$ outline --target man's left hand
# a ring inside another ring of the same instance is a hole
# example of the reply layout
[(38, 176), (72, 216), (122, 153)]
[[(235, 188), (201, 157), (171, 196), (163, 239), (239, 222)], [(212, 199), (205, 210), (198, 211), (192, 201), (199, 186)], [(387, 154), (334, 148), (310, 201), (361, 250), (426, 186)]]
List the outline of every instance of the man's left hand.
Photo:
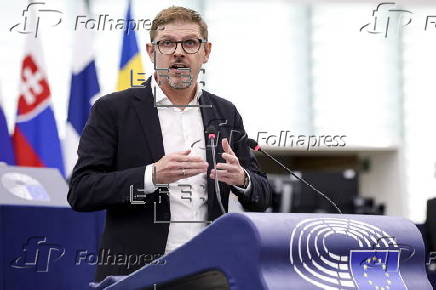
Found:
[(210, 174), (210, 178), (214, 179), (216, 178), (220, 181), (227, 183), (229, 185), (235, 185), (240, 187), (244, 187), (245, 174), (245, 170), (240, 166), (239, 161), (237, 157), (231, 148), (228, 142), (227, 138), (222, 138), (222, 145), (224, 151), (225, 151), (222, 155), (223, 159), (226, 160), (226, 163), (217, 163), (216, 168), (218, 170), (212, 169)]

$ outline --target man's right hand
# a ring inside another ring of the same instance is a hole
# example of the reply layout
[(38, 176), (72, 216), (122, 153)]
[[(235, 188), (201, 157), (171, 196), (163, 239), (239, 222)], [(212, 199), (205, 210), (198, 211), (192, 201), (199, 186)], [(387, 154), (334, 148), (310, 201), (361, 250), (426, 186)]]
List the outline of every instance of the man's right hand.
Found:
[(175, 182), (178, 180), (186, 178), (191, 177), (200, 173), (207, 173), (208, 163), (203, 160), (200, 156), (189, 156), (190, 150), (185, 151), (177, 152), (166, 155), (161, 158), (158, 162), (154, 163), (153, 182), (155, 184), (167, 184)]

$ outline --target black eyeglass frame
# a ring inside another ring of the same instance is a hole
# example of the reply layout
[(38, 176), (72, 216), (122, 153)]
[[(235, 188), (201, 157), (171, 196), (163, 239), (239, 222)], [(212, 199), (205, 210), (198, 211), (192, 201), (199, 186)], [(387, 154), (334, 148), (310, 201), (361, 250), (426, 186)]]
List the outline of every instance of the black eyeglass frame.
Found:
[[(165, 55), (169, 55), (174, 54), (177, 49), (179, 43), (180, 43), (185, 53), (189, 54), (193, 54), (198, 53), (198, 52), (200, 49), (202, 43), (207, 43), (208, 41), (204, 39), (198, 38), (192, 38), (188, 39), (179, 41), (165, 40), (160, 40), (156, 42), (152, 42), (153, 45), (157, 46), (160, 53)], [(163, 53), (160, 48), (159, 43), (163, 41), (169, 41), (176, 44), (175, 48), (174, 46), (174, 51), (171, 53)], [(194, 52), (187, 52), (187, 51), (184, 46), (183, 43), (187, 41), (193, 40), (194, 39), (199, 41), (199, 44), (197, 50)]]

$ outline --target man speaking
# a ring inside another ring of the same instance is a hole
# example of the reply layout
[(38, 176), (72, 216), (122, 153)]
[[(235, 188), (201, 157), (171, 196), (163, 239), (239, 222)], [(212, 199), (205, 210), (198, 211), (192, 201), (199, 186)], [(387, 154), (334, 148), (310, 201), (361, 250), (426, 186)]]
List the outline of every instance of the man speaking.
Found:
[(207, 25), (196, 11), (174, 6), (161, 11), (153, 21), (150, 33), (151, 43), (147, 44), (147, 53), (157, 69), (141, 88), (132, 88), (104, 96), (95, 102), (80, 141), (78, 152), (78, 160), (71, 177), (68, 200), (73, 209), (80, 211), (93, 211), (106, 209), (106, 221), (100, 252), (104, 251), (106, 257), (99, 262), (97, 272), (98, 282), (108, 275), (126, 275), (152, 261), (149, 257), (158, 258), (186, 243), (227, 210), (230, 190), (236, 194), (246, 211), (264, 211), (271, 203), (271, 190), (265, 174), (259, 170), (257, 163), (248, 146), (241, 116), (232, 103), (202, 89), (197, 80), (202, 65), (208, 61), (212, 46), (208, 39)]

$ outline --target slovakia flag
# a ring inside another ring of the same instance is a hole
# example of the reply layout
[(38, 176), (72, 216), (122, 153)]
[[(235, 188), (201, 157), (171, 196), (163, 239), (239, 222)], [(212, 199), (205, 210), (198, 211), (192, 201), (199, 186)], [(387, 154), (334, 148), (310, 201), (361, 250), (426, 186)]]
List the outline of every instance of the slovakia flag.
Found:
[[(40, 44), (40, 36), (36, 37), (32, 34), (28, 34), (26, 44), (26, 49), (22, 63), (20, 79), (20, 92), (17, 111), (17, 116), (13, 138), (16, 161), (17, 166), (40, 167), (46, 167), (57, 168), (65, 176), (61, 147), (53, 111), (51, 105), (51, 95), (49, 86), (43, 63), (42, 50)], [(32, 11), (32, 20), (35, 19), (35, 11)]]

